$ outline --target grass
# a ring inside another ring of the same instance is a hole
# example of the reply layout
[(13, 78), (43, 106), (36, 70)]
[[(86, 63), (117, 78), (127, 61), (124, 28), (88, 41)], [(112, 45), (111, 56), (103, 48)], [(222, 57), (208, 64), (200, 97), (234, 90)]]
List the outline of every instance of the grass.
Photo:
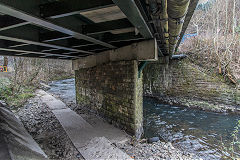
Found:
[(34, 90), (31, 90), (31, 91), (28, 89), (26, 89), (27, 91), (24, 90), (23, 93), (19, 93), (19, 94), (12, 96), (14, 95), (10, 95), (5, 98), (6, 102), (11, 106), (15, 107), (19, 107), (23, 105), (28, 99), (34, 96)]
[(0, 78), (0, 100), (4, 100), (8, 105), (14, 108), (20, 107), (21, 106), (30, 98), (34, 96), (34, 92), (36, 88), (32, 86), (25, 86), (20, 88), (18, 93), (13, 94), (13, 87), (15, 86), (12, 86), (10, 80), (6, 78)]
[[(28, 99), (34, 96), (34, 92), (37, 88), (36, 86), (30, 85), (25, 85), (21, 84), (22, 86), (18, 87), (20, 86), (16, 84), (12, 84), (10, 79), (6, 77), (0, 77), (0, 100), (4, 100), (11, 108), (15, 109), (22, 106)], [(66, 73), (68, 74), (62, 74), (58, 73), (60, 74), (52, 74), (55, 76), (51, 77), (51, 81), (56, 80), (60, 80), (74, 77), (74, 74)]]

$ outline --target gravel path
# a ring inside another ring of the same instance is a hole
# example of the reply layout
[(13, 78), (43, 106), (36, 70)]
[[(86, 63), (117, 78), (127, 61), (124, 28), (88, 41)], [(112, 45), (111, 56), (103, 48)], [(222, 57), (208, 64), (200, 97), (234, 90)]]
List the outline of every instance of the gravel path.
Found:
[(54, 160), (76, 160), (83, 159), (79, 152), (76, 149), (73, 145), (69, 138), (59, 122), (49, 108), (44, 104), (40, 101), (39, 97), (36, 97), (31, 99), (23, 106), (25, 107), (20, 108), (17, 114), (23, 123), (25, 127), (35, 140), (37, 142), (47, 155), (49, 159)]

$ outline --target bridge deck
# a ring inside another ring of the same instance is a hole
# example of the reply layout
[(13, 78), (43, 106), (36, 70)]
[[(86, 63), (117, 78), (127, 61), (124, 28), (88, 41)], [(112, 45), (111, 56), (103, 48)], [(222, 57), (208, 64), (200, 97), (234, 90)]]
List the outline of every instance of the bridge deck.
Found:
[[(161, 19), (166, 8), (165, 0), (133, 0), (135, 1), (123, 0), (120, 1), (116, 0), (89, 0), (85, 1), (77, 0), (63, 0), (59, 1), (55, 0), (26, 0), (22, 1), (16, 0), (0, 0), (0, 55), (32, 57), (62, 59), (75, 59), (95, 54), (103, 51), (117, 48), (147, 39), (151, 39), (156, 38), (159, 46), (159, 55), (167, 55), (172, 54), (166, 46), (166, 44), (169, 38), (163, 26), (162, 21), (167, 21)], [(186, 17), (178, 44), (190, 20), (198, 0), (189, 0), (190, 4), (188, 8)], [(156, 3), (158, 11), (154, 15), (151, 6)], [(172, 8), (171, 3), (167, 8)]]

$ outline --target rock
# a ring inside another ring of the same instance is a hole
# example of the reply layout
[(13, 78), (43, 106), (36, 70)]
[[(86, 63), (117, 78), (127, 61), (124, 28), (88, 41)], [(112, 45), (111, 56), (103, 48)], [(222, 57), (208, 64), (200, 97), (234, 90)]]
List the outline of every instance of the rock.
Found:
[(45, 91), (50, 89), (51, 87), (48, 85), (44, 83), (40, 82), (40, 89), (46, 90)]
[(0, 100), (0, 107), (6, 107), (7, 105), (5, 102), (5, 101)]
[(79, 152), (76, 156), (77, 158), (81, 158), (82, 157), (80, 153)]
[(153, 138), (149, 138), (148, 141), (149, 143), (158, 142), (160, 140), (159, 137), (151, 137)]

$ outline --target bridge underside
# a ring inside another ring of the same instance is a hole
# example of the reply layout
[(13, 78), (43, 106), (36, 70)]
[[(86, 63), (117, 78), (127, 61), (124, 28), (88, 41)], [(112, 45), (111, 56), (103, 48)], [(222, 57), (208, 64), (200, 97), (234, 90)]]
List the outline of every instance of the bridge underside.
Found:
[(115, 0), (90, 0), (86, 1), (66, 0), (56, 1), (58, 0), (26, 0), (22, 1), (0, 0), (0, 55), (32, 57), (64, 59), (76, 59), (96, 54), (100, 52), (117, 48), (148, 39), (156, 38), (160, 57), (161, 56), (174, 54), (173, 49), (176, 49), (186, 29), (198, 1), (199, 0), (178, 0), (175, 4), (174, 0), (136, 0), (132, 1), (124, 0), (119, 1)]
[(156, 60), (160, 57), (170, 57), (176, 50), (186, 29), (199, 0), (85, 0), (26, 0), (22, 1), (18, 0), (0, 0), (0, 55), (7, 56), (32, 57), (52, 59), (60, 59), (73, 60), (73, 68), (76, 72), (76, 86), (78, 103), (91, 107), (109, 121), (135, 135), (139, 138), (142, 132), (142, 88), (141, 71), (146, 64), (146, 61)]

